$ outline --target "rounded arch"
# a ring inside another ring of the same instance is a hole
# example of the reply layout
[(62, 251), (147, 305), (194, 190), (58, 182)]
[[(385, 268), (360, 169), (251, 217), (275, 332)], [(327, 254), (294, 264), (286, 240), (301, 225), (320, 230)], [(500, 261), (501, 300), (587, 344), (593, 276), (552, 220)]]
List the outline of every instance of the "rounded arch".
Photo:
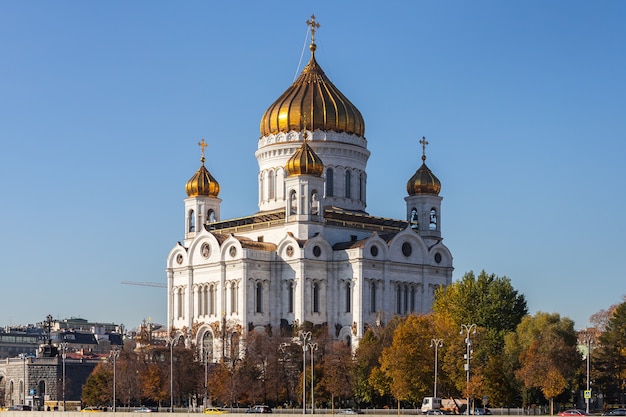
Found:
[(351, 326), (344, 326), (340, 329), (338, 339), (343, 342), (349, 344), (347, 345), (352, 346), (352, 339), (353, 335), (352, 334), (352, 330)]

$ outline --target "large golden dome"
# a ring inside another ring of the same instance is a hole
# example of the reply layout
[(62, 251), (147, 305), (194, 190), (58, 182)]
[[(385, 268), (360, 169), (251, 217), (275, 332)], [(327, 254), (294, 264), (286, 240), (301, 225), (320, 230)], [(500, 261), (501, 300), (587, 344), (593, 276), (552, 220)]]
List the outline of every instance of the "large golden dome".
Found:
[(267, 109), (262, 118), (260, 125), (261, 136), (265, 136), (293, 130), (299, 132), (308, 128), (312, 131), (316, 130), (342, 132), (364, 136), (365, 129), (364, 120), (359, 110), (332, 84), (316, 61), (314, 55), (316, 48), (313, 35), (310, 47), (311, 53), (311, 58), (296, 81)]
[(420, 142), (423, 148), (422, 161), (422, 165), (409, 180), (406, 187), (408, 194), (411, 196), (422, 194), (427, 194), (438, 195), (441, 189), (441, 183), (440, 181), (425, 164), (426, 157), (425, 154), (425, 148), (428, 143), (424, 136)]
[(220, 189), (219, 183), (217, 181), (204, 166), (205, 161), (204, 148), (207, 146), (203, 139), (198, 145), (202, 147), (201, 166), (192, 177), (187, 182), (185, 187), (188, 197), (205, 196), (216, 198), (218, 197)]
[(301, 147), (290, 157), (286, 164), (285, 168), (287, 176), (308, 175), (320, 177), (322, 176), (324, 170), (324, 166), (321, 159), (308, 144), (306, 138), (302, 143)]

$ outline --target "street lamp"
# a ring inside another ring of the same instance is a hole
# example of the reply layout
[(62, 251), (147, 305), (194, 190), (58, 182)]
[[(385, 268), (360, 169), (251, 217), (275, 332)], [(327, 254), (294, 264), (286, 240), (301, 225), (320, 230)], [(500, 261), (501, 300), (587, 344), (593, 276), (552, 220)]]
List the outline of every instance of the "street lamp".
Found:
[(62, 354), (62, 391), (63, 407), (63, 411), (66, 411), (66, 367), (66, 363), (68, 344), (67, 342), (63, 342), (59, 344)]
[(312, 400), (311, 409), (311, 414), (314, 414), (314, 353), (318, 348), (318, 344), (316, 343), (308, 343), (308, 347), (311, 351), (311, 402)]
[(301, 342), (303, 351), (303, 395), (302, 399), (303, 409), (303, 414), (306, 414), (306, 352), (308, 348), (307, 343), (311, 338), (311, 332), (309, 331), (307, 332), (299, 331), (299, 338)]
[(470, 366), (471, 354), (474, 352), (471, 349), (471, 341), (470, 334), (476, 334), (476, 324), (461, 324), (461, 329), (460, 334), (466, 333), (466, 337), (465, 341), (466, 345), (466, 354), (464, 355), (466, 360), (465, 368), (466, 374), (467, 403), (467, 413), (469, 416), (470, 410), (470, 396), (469, 392), (470, 376)]
[(583, 337), (582, 341), (586, 346), (586, 390), (585, 397), (586, 409), (586, 413), (589, 413), (590, 405), (590, 363), (591, 349), (591, 345), (594, 341), (593, 340), (593, 335), (591, 331), (587, 330), (583, 332)]
[(434, 375), (434, 392), (433, 397), (437, 399), (437, 382), (438, 360), (438, 348), (443, 346), (443, 339), (431, 339), (430, 348), (434, 347), (435, 351)]
[(20, 353), (19, 356), (23, 361), (23, 393), (22, 404), (26, 404), (26, 362), (27, 354), (25, 353)]
[(173, 348), (176, 343), (177, 345), (177, 339), (173, 338), (169, 335), (166, 340), (169, 346), (170, 350), (170, 412), (173, 413), (173, 391), (174, 393), (173, 384)]
[(116, 361), (120, 354), (120, 350), (116, 347), (114, 347), (110, 354), (111, 359), (112, 357), (113, 363), (113, 411), (115, 414), (116, 410)]

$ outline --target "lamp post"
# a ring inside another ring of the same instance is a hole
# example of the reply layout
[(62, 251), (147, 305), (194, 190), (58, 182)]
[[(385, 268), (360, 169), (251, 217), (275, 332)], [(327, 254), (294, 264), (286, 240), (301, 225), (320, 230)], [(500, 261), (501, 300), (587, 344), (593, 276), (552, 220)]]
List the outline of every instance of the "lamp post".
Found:
[(303, 408), (303, 414), (306, 414), (306, 352), (308, 348), (307, 343), (311, 338), (311, 332), (309, 331), (307, 332), (299, 331), (299, 339), (302, 344), (303, 354), (303, 386), (302, 384), (303, 392), (302, 402)]
[(593, 342), (593, 335), (591, 331), (587, 330), (583, 332), (583, 337), (582, 341), (586, 346), (586, 393), (585, 397), (586, 409), (586, 413), (589, 413), (590, 405), (590, 367), (591, 345)]
[(310, 349), (311, 353), (311, 407), (311, 414), (314, 414), (314, 353), (318, 348), (318, 344), (316, 343), (308, 343), (308, 348)]
[(173, 393), (174, 391), (173, 386), (173, 348), (176, 343), (177, 343), (176, 339), (171, 337), (172, 336), (168, 336), (166, 340), (169, 345), (170, 351), (170, 412), (173, 413)]
[(115, 347), (114, 347), (110, 354), (111, 359), (112, 357), (113, 363), (113, 411), (115, 414), (116, 410), (116, 361), (120, 354), (120, 350)]
[(430, 348), (434, 347), (435, 353), (434, 374), (434, 388), (433, 393), (434, 391), (433, 397), (437, 399), (437, 384), (438, 362), (438, 348), (443, 346), (443, 339), (431, 339)]
[(59, 346), (60, 346), (62, 354), (62, 393), (63, 407), (63, 411), (66, 411), (66, 363), (68, 344), (67, 342), (61, 342)]
[(204, 381), (204, 386), (205, 390), (204, 397), (204, 403), (205, 409), (208, 405), (208, 365), (210, 350), (209, 352), (208, 346), (203, 345), (204, 351), (204, 365), (205, 370)]
[(26, 404), (26, 360), (27, 356), (26, 353), (20, 353), (19, 356), (22, 359), (23, 363), (23, 389), (22, 400), (22, 404)]
[(464, 355), (466, 360), (465, 368), (466, 374), (467, 403), (467, 413), (469, 416), (470, 410), (470, 396), (469, 392), (470, 376), (470, 365), (471, 355), (474, 351), (470, 349), (472, 344), (470, 334), (476, 334), (476, 324), (461, 324), (461, 328), (460, 335), (466, 333), (465, 344), (466, 342), (466, 354)]

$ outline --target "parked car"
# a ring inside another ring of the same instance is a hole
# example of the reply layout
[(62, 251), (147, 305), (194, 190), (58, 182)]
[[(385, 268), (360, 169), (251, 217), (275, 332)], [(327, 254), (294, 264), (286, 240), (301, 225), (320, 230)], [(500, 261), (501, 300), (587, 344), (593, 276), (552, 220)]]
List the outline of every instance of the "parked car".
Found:
[(615, 409), (602, 413), (603, 416), (626, 416), (626, 409), (622, 408), (618, 408), (616, 409)]
[(228, 413), (228, 411), (220, 408), (214, 407), (206, 407), (203, 412), (203, 413), (208, 414), (221, 414)]
[(255, 405), (246, 410), (246, 413), (272, 413), (272, 409), (269, 406), (265, 405)]
[(344, 409), (339, 411), (338, 414), (346, 414), (350, 415), (363, 414), (363, 412), (359, 410), (351, 408), (347, 409)]
[(103, 410), (97, 407), (86, 407), (81, 410), (80, 411), (84, 413), (96, 412), (100, 412)]
[(18, 405), (14, 405), (9, 408), (9, 411), (31, 411), (31, 407), (30, 405), (22, 404), (16, 404)]
[(437, 409), (432, 409), (431, 410), (427, 410), (427, 411), (423, 413), (426, 415), (442, 415), (446, 414), (441, 410)]
[(474, 408), (472, 415), (491, 415), (491, 413), (489, 409), (487, 408)]
[(135, 413), (146, 413), (153, 412), (153, 410), (152, 409), (148, 407), (143, 406), (134, 410)]
[(586, 416), (589, 415), (585, 412), (581, 410), (575, 409), (569, 409), (558, 413), (558, 416)]

